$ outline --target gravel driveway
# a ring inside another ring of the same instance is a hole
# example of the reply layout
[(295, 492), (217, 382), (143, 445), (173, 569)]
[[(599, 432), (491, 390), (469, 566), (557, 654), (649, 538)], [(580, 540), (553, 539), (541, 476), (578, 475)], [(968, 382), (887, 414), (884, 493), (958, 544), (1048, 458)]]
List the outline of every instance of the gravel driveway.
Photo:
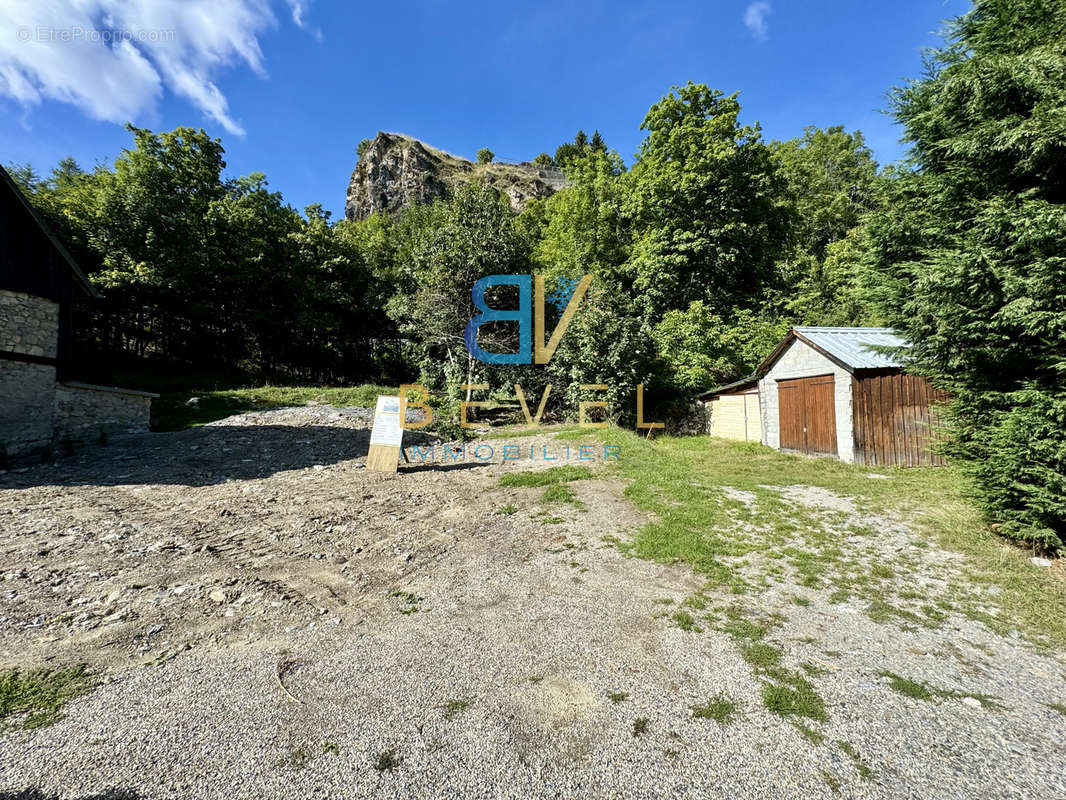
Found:
[[(616, 546), (646, 522), (607, 470), (570, 484), (578, 503), (548, 504), (537, 487), (500, 487), (500, 475), (545, 464), (464, 463), (402, 469), (396, 476), (364, 471), (368, 418), (366, 410), (315, 407), (250, 414), (182, 433), (148, 435), (0, 477), (0, 659), (7, 668), (87, 663), (102, 676), (100, 686), (66, 705), (64, 718), (47, 728), (0, 732), (0, 798), (615, 797), (1066, 798), (1066, 667), (1061, 653), (1039, 651), (1021, 639), (958, 614), (936, 628), (880, 622), (824, 589), (781, 583), (739, 598), (719, 597), (735, 625), (679, 625), (679, 611), (706, 583), (688, 567), (633, 559)], [(825, 704), (819, 722), (771, 712), (766, 695), (777, 674), (801, 674)], [(963, 566), (922, 542), (914, 586)], [(860, 516), (846, 499), (790, 487), (786, 500)], [(753, 644), (770, 645), (784, 655), (775, 667), (754, 668)], [(885, 547), (907, 548), (907, 526), (886, 519)], [(926, 697), (903, 691), (895, 676), (929, 689)], [(701, 712), (716, 700), (730, 704), (729, 713)], [(529, 437), (523, 445), (554, 446), (549, 437)], [(766, 631), (743, 641), (737, 628)]]

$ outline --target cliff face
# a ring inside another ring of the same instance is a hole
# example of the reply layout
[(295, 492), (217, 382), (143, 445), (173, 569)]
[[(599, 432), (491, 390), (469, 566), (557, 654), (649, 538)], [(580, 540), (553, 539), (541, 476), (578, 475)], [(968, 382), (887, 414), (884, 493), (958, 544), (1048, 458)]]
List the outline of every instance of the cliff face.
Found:
[(380, 132), (359, 159), (352, 174), (347, 191), (345, 214), (349, 220), (363, 219), (375, 212), (395, 213), (414, 203), (425, 203), (447, 196), (453, 187), (463, 183), (480, 180), (501, 190), (516, 210), (521, 210), (532, 198), (549, 196), (566, 185), (565, 177), (557, 170), (541, 168), (530, 163), (516, 164), (496, 163), (481, 165), (432, 148), (417, 140), (403, 135)]

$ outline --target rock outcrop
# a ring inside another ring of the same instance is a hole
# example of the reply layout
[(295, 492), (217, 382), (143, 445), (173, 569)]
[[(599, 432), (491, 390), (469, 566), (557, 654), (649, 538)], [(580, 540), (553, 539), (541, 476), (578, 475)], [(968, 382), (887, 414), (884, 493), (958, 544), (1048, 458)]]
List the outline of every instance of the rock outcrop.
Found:
[(358, 160), (351, 177), (347, 191), (345, 214), (349, 220), (363, 219), (375, 212), (395, 213), (415, 203), (426, 203), (447, 196), (455, 186), (477, 180), (496, 187), (505, 194), (514, 209), (521, 211), (532, 198), (549, 196), (566, 185), (565, 175), (559, 170), (541, 167), (528, 162), (517, 164), (500, 163), (478, 164), (433, 148), (416, 139), (399, 134), (379, 132)]

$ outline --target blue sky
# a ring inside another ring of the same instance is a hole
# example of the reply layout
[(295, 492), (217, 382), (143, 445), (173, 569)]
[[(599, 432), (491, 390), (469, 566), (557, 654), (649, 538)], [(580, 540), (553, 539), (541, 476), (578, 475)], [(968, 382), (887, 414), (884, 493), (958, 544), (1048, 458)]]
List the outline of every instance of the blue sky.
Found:
[[(579, 129), (598, 129), (629, 164), (641, 138), (640, 123), (649, 106), (676, 84), (690, 80), (740, 94), (744, 122), (760, 121), (766, 138), (791, 138), (808, 125), (861, 128), (882, 164), (900, 157), (899, 131), (881, 110), (888, 87), (921, 73), (921, 49), (936, 45), (942, 20), (968, 10), (963, 0), (902, 0), (898, 2), (762, 0), (691, 2), (541, 2), (525, 4), (422, 2), (389, 4), (288, 0), (0, 0), (0, 163), (33, 163), (42, 173), (68, 154), (86, 166), (111, 161), (130, 140), (122, 121), (156, 129), (193, 125), (223, 139), (229, 175), (261, 170), (297, 209), (318, 201), (340, 217), (358, 140), (384, 130), (404, 132), (466, 158), (487, 145), (503, 160), (524, 160), (553, 149)], [(121, 44), (93, 31), (123, 31)]]

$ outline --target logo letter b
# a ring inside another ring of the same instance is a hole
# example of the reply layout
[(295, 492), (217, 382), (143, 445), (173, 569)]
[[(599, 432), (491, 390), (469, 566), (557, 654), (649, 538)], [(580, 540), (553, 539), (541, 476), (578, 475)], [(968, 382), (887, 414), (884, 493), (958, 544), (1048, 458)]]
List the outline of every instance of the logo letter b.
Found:
[[(532, 333), (530, 329), (531, 291), (532, 275), (490, 275), (477, 280), (472, 287), (472, 301), (480, 313), (470, 320), (465, 329), (464, 338), (467, 349), (473, 357), (485, 363), (496, 364), (515, 364), (532, 363)], [(484, 351), (477, 343), (477, 332), (479, 327), (488, 322), (519, 322), (519, 351), (515, 353), (492, 353)], [(495, 285), (515, 285), (519, 287), (519, 306), (517, 310), (501, 310), (488, 308), (485, 302), (484, 293), (487, 288)]]

